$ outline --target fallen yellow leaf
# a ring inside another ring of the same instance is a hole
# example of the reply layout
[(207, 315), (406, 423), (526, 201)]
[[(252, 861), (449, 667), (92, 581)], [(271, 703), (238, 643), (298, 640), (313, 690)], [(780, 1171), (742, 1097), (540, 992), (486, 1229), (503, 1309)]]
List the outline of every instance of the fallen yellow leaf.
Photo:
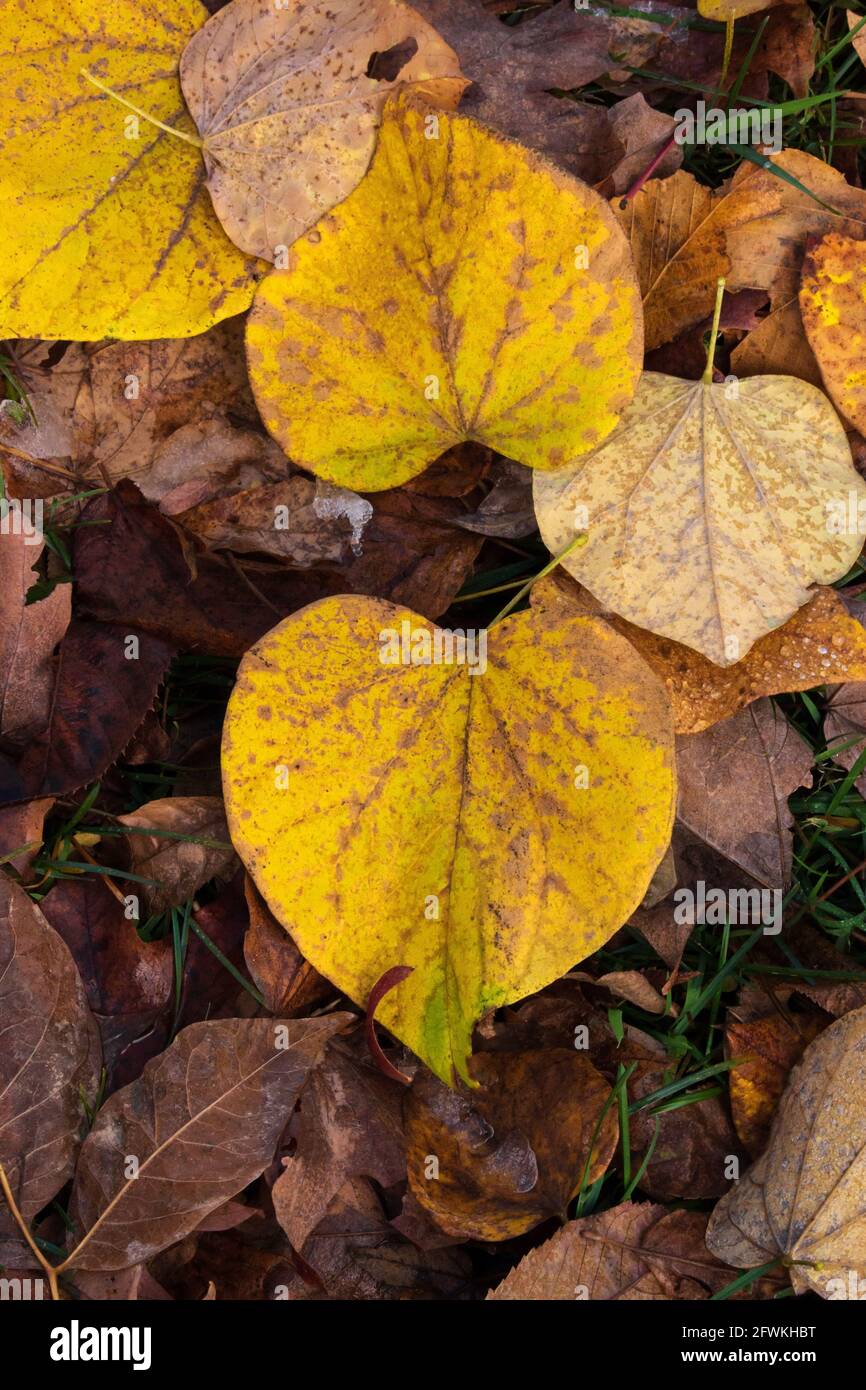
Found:
[(525, 150), (462, 116), (433, 110), (416, 96), (402, 91), (387, 105), (374, 160), (361, 186), (288, 251), (286, 270), (276, 269), (263, 281), (248, 322), (247, 349), (251, 380), (264, 423), (295, 462), (338, 484), (370, 492), (407, 481), (456, 443), (471, 438), (535, 468), (554, 468), (597, 444), (609, 433), (634, 391), (642, 358), (641, 307), (627, 246), (606, 204), (594, 192)]
[[(628, 644), (594, 618), (548, 624), (529, 611), (506, 619), (485, 636), (485, 660), (440, 662), (453, 638), (410, 611), (380, 600), (344, 596), (315, 603), (283, 621), (245, 655), (227, 713), (223, 747), (224, 792), (232, 840), (271, 909), (315, 968), (361, 1005), (383, 973), (399, 964), (415, 968), (379, 1005), (378, 1017), (449, 1085), (454, 1068), (466, 1082), (473, 1024), (485, 1011), (537, 991), (601, 945), (637, 907), (670, 839), (675, 789), (669, 706), (663, 688)], [(431, 664), (402, 664), (413, 653)]]
[[(741, 662), (755, 642), (789, 619), (811, 596), (810, 584), (827, 583), (845, 574), (859, 554), (866, 529), (866, 487), (853, 467), (844, 428), (823, 393), (806, 383), (789, 377), (754, 377), (731, 385), (687, 381), (647, 371), (613, 435), (573, 468), (533, 478), (536, 513), (545, 543), (556, 554), (580, 531), (588, 531), (588, 543), (563, 560), (564, 567), (603, 603), (628, 621), (696, 650), (721, 667)], [(849, 524), (840, 528), (835, 523), (840, 505)]]
[(199, 0), (175, 0), (158, 7), (143, 7), (132, 0), (116, 0), (95, 19), (93, 5), (80, 0), (59, 6), (51, 0), (0, 0), (0, 159), (3, 171), (0, 204), (0, 336), (74, 339), (187, 337), (249, 307), (255, 283), (257, 265), (231, 244), (217, 221), (204, 182), (205, 171), (197, 145), (177, 138), (140, 117), (90, 82), (82, 69), (156, 119), (197, 140), (181, 96), (176, 69), (185, 42), (208, 16)]

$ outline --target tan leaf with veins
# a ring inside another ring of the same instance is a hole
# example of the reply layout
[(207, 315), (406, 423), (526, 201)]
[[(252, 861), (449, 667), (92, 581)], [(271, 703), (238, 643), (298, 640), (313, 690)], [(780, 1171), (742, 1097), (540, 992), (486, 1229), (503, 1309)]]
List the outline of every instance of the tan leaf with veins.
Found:
[[(208, 186), (217, 216), (236, 246), (270, 262), (356, 187), (370, 163), (383, 106), (394, 85), (422, 83), (436, 103), (455, 107), (466, 84), (453, 51), (413, 9), (395, 0), (280, 0), (236, 0), (216, 13), (189, 41), (179, 68), (183, 92), (202, 139)], [(382, 77), (366, 75), (378, 54)]]
[(740, 383), (736, 391), (647, 372), (611, 436), (572, 468), (534, 476), (535, 507), (542, 535), (552, 554), (560, 553), (579, 530), (588, 531), (588, 543), (565, 558), (564, 567), (615, 613), (642, 627), (695, 649), (722, 667), (741, 660), (757, 640), (781, 625), (810, 599), (812, 583), (828, 583), (846, 573), (860, 552), (863, 532), (836, 534), (828, 527), (829, 506), (856, 493), (866, 508), (866, 487), (853, 467), (844, 428), (824, 395), (807, 383), (786, 377), (754, 377)]

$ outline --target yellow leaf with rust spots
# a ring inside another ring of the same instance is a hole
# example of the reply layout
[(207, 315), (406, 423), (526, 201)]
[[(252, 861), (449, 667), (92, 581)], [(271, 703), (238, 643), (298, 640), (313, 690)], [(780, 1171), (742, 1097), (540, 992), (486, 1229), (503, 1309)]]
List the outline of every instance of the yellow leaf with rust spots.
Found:
[(215, 216), (205, 184), (205, 169), (199, 149), (152, 125), (94, 86), (82, 73), (83, 68), (146, 113), (196, 139), (178, 84), (178, 63), (186, 41), (208, 17), (199, 0), (168, 0), (158, 6), (115, 0), (107, 7), (80, 0), (57, 5), (53, 0), (0, 0), (0, 243), (0, 337), (153, 339), (191, 336), (249, 307), (258, 267), (230, 243)]
[(210, 193), (219, 218), (233, 242), (249, 254), (271, 261), (357, 186), (369, 165), (382, 110), (394, 83), (423, 83), (438, 104), (456, 105), (466, 85), (455, 53), (410, 6), (392, 0), (286, 0), (234, 0), (216, 13), (188, 44), (181, 63), (181, 86), (202, 139)]
[(368, 492), (404, 483), (454, 445), (471, 438), (535, 468), (554, 468), (602, 441), (633, 394), (642, 359), (642, 323), (639, 294), (626, 241), (606, 203), (587, 187), (469, 119), (432, 109), (415, 94), (401, 92), (388, 102), (370, 170), (356, 191), (290, 248), (285, 269), (275, 269), (260, 285), (246, 331), (251, 381), (264, 422), (294, 462), (337, 484)]
[(767, 10), (783, 4), (796, 4), (799, 0), (698, 0), (697, 6), (698, 12), (703, 18), (724, 23), (741, 18), (754, 13)]
[(385, 600), (342, 596), (317, 602), (283, 621), (246, 653), (227, 712), (222, 755), (224, 792), (232, 840), (266, 901), (311, 964), (360, 1005), (386, 971), (401, 964), (414, 971), (381, 1001), (377, 1016), (449, 1085), (453, 1068), (467, 1082), (473, 1025), (484, 1012), (538, 990), (602, 945), (636, 909), (669, 842), (676, 794), (670, 713), (664, 689), (627, 642), (595, 619), (576, 618), (551, 626), (527, 610), (464, 642)]
[(844, 428), (824, 394), (807, 383), (790, 377), (755, 377), (733, 384), (707, 384), (646, 372), (616, 431), (602, 446), (567, 470), (534, 477), (534, 501), (541, 534), (552, 553), (559, 553), (578, 531), (588, 531), (588, 542), (565, 558), (563, 566), (608, 608), (630, 622), (698, 651), (718, 666), (741, 662), (756, 641), (782, 624), (812, 597), (812, 583), (829, 583), (845, 574), (858, 556), (866, 529), (866, 486), (854, 468)]
[(698, 652), (632, 624), (608, 610), (568, 576), (556, 571), (533, 587), (532, 600), (555, 620), (566, 614), (600, 616), (629, 641), (665, 683), (671, 701), (676, 733), (695, 734), (729, 717), (762, 697), (814, 688), (819, 685), (866, 681), (866, 629), (848, 611), (835, 589), (823, 587), (783, 625), (757, 641), (742, 661), (728, 667), (718, 667)]
[(805, 256), (799, 299), (802, 319), (808, 341), (817, 361), (826, 388), (841, 414), (861, 432), (866, 432), (866, 242), (831, 233)]

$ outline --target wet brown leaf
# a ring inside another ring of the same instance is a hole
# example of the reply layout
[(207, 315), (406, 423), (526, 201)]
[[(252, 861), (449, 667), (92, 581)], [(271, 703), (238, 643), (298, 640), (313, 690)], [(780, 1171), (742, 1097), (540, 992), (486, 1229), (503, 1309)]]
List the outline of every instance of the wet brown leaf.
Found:
[[(228, 877), (236, 865), (236, 859), (229, 837), (222, 800), (216, 797), (167, 797), (144, 804), (134, 812), (117, 817), (118, 822), (134, 831), (128, 837), (132, 868), (141, 877), (156, 880), (157, 887), (141, 886), (149, 914), (156, 914), (180, 905), (195, 894), (196, 890), (211, 879)], [(164, 833), (151, 835), (140, 833), (148, 829)]]

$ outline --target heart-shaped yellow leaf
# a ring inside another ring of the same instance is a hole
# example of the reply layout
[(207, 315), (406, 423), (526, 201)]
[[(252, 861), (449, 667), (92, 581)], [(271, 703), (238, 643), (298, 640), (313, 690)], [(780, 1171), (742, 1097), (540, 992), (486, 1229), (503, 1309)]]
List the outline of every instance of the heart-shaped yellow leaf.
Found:
[(663, 688), (627, 642), (595, 619), (574, 618), (552, 625), (528, 611), (505, 620), (488, 633), (449, 635), (412, 612), (381, 600), (341, 596), (315, 603), (283, 621), (247, 652), (229, 705), (223, 743), (224, 794), (233, 841), (271, 909), (312, 964), (359, 1004), (390, 967), (411, 966), (414, 972), (383, 999), (377, 1015), (449, 1085), (453, 1068), (467, 1081), (473, 1024), (485, 1011), (538, 990), (604, 943), (638, 905), (670, 839), (675, 793), (670, 710)]
[(250, 305), (257, 267), (228, 240), (215, 215), (205, 184), (205, 169), (197, 146), (160, 129), (95, 86), (82, 69), (143, 112), (197, 140), (180, 92), (177, 67), (186, 41), (208, 17), (199, 0), (168, 0), (149, 7), (125, 0), (98, 7), (80, 0), (58, 5), (52, 0), (0, 0), (0, 158), (3, 171), (0, 205), (0, 337), (153, 339), (194, 335)]
[(230, 238), (247, 253), (273, 262), (286, 247), (354, 189), (364, 175), (372, 155), (382, 108), (394, 84), (446, 79), (432, 89), (443, 104), (456, 105), (465, 86), (455, 53), (412, 8), (393, 0), (297, 0), (234, 0), (215, 14), (187, 45), (180, 67), (182, 89), (201, 136), (210, 192), (217, 213)]
[(419, 473), (451, 446), (471, 438), (536, 469), (560, 466), (608, 436), (634, 391), (642, 359), (642, 323), (639, 294), (625, 239), (607, 205), (592, 190), (469, 119), (429, 108), (416, 94), (404, 91), (392, 97), (386, 108), (374, 159), (359, 188), (288, 251), (285, 269), (276, 269), (263, 281), (248, 322), (247, 349), (252, 384), (264, 422), (293, 460), (333, 482), (366, 491), (398, 485)]
[(812, 597), (811, 584), (831, 582), (847, 572), (859, 553), (865, 531), (866, 487), (853, 467), (844, 428), (824, 394), (806, 382), (786, 377), (755, 377), (739, 382), (705, 384), (647, 372), (613, 436), (571, 468), (533, 478), (536, 513), (544, 541), (555, 554), (579, 531), (588, 531), (588, 543), (565, 558), (564, 567), (610, 609), (638, 626), (692, 648), (723, 667), (741, 660), (758, 639), (779, 626)]

